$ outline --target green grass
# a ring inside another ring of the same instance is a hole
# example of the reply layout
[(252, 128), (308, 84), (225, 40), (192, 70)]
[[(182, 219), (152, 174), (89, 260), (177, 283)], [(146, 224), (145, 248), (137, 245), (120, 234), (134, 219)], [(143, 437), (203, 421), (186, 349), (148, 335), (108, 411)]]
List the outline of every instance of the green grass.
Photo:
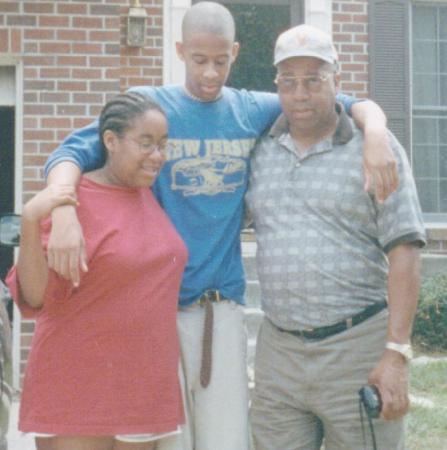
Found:
[(433, 361), (426, 364), (412, 364), (411, 371), (411, 383), (410, 394), (418, 399), (423, 399), (431, 402), (431, 406), (421, 404), (417, 401), (412, 403), (410, 411), (407, 416), (407, 450), (447, 450), (447, 360), (441, 360), (439, 361)]

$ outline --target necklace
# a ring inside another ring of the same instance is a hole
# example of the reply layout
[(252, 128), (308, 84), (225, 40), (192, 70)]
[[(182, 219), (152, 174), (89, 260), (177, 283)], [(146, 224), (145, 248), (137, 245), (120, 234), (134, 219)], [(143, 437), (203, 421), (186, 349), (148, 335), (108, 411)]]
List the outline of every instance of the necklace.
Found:
[(209, 103), (214, 102), (218, 100), (223, 96), (222, 91), (220, 91), (219, 95), (215, 98), (211, 100), (205, 100), (198, 97), (190, 92), (186, 86), (183, 86), (183, 90), (186, 95), (193, 100), (197, 101), (201, 103)]

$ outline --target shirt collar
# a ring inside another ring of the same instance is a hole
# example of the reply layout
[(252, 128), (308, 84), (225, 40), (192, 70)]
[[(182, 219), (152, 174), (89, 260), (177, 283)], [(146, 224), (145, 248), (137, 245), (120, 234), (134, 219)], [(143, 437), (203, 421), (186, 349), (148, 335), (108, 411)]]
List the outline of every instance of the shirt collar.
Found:
[[(332, 145), (343, 145), (348, 143), (353, 137), (353, 132), (352, 125), (348, 116), (343, 107), (340, 103), (336, 103), (335, 107), (339, 118), (336, 130), (332, 136)], [(272, 126), (269, 132), (270, 137), (278, 139), (285, 134), (289, 134), (289, 125), (285, 115), (282, 113)]]

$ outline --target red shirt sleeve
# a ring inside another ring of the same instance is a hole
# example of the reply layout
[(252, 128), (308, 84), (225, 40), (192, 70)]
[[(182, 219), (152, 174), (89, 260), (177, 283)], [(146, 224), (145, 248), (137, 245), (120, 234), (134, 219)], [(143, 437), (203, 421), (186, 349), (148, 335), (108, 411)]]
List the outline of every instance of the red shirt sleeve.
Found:
[[(46, 305), (63, 300), (71, 294), (72, 290), (71, 283), (57, 275), (54, 271), (50, 270), (48, 276), (48, 281), (44, 295), (44, 301), (43, 306), (38, 308), (30, 306), (23, 298), (21, 294), (20, 285), (17, 272), (17, 267), (13, 266), (7, 275), (6, 282), (13, 300), (18, 307), (23, 317), (27, 319), (36, 319), (40, 312)], [(42, 244), (46, 253), (46, 251), (49, 235), (51, 228), (51, 223), (49, 220), (45, 220), (41, 226), (41, 234)]]

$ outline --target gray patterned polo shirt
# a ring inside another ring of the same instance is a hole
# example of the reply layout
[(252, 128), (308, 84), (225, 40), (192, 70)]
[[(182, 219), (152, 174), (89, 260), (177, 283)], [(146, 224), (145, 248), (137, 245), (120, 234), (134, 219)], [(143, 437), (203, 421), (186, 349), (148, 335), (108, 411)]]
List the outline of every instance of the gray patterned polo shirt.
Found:
[(271, 321), (283, 329), (302, 329), (329, 325), (352, 316), (371, 304), (387, 299), (388, 260), (386, 254), (394, 247), (403, 243), (414, 243), (422, 247), (426, 240), (422, 217), (414, 182), (405, 152), (391, 132), (389, 137), (393, 151), (398, 161), (399, 187), (382, 205), (376, 202), (373, 194), (365, 192), (362, 167), (363, 151), (363, 135), (343, 111), (339, 111), (339, 123), (333, 136), (316, 144), (301, 155), (297, 154), (284, 116), (280, 117), (266, 136), (258, 144), (252, 156), (250, 185), (246, 198), (248, 209), (254, 221), (258, 246), (257, 253), (257, 266), (261, 287), (262, 307)]

